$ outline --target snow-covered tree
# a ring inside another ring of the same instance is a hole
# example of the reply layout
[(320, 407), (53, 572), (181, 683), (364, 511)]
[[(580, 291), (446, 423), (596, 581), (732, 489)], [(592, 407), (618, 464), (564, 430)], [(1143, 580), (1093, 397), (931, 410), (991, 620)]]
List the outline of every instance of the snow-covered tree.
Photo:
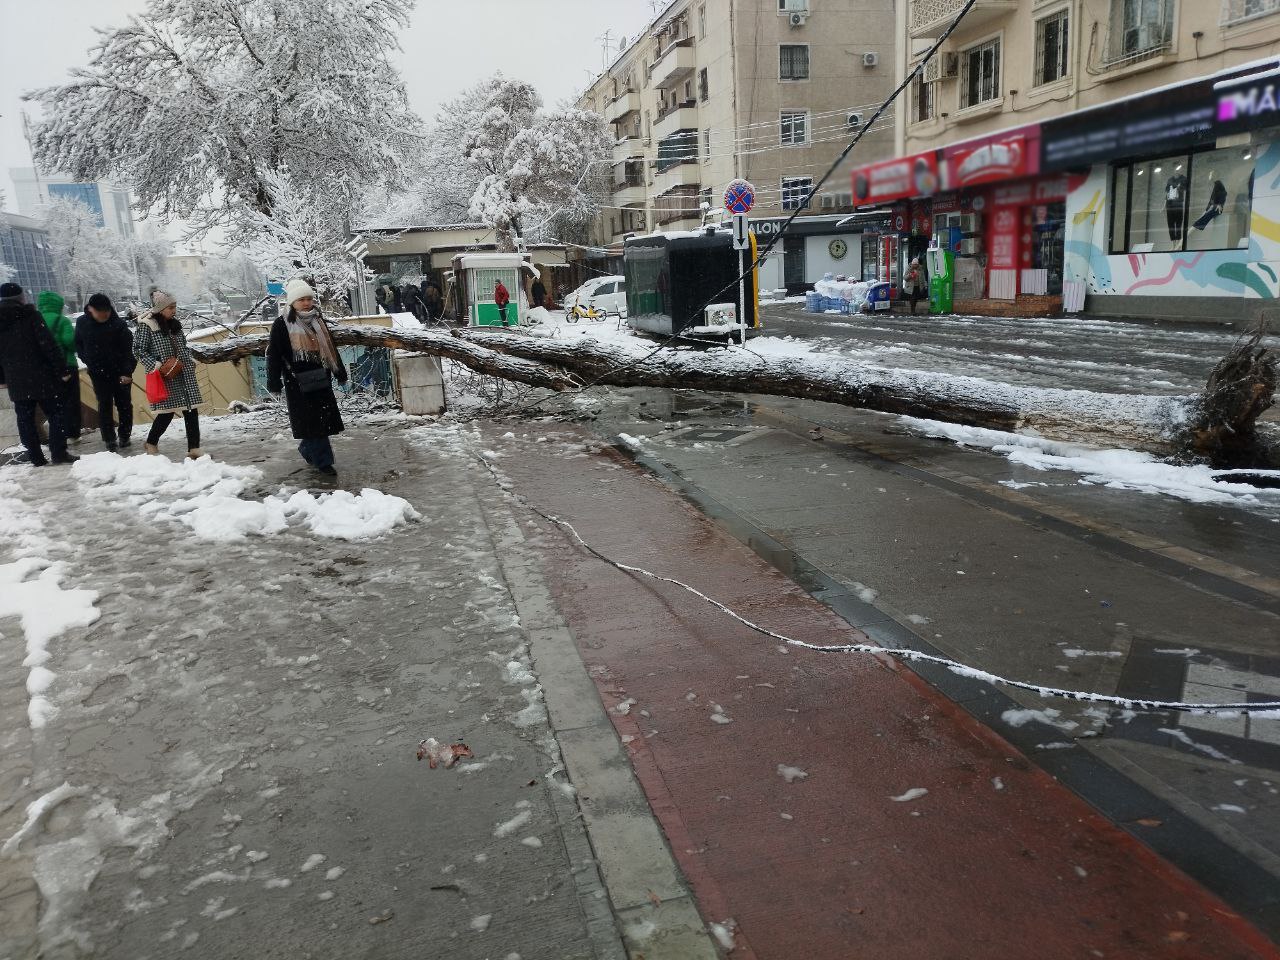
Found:
[[(551, 223), (590, 221), (607, 193), (612, 147), (602, 116), (566, 107), (548, 110), (532, 85), (497, 75), (470, 89), (442, 108), (426, 138), (426, 147), (418, 162), (423, 170), (416, 189), (387, 211), (423, 223), (443, 223), (476, 220), (495, 227), (501, 249), (514, 250), (517, 238), (536, 239), (548, 233)], [(382, 218), (375, 213), (365, 218), (370, 224)]]
[(355, 283), (355, 262), (345, 249), (346, 237), (345, 222), (336, 215), (339, 208), (331, 199), (317, 199), (317, 189), (303, 189), (287, 170), (264, 175), (264, 185), (271, 207), (271, 214), (250, 210), (232, 239), (267, 277), (283, 279), (298, 275), (309, 277), (325, 299), (335, 298), (342, 290)]
[(161, 284), (166, 272), (168, 256), (172, 253), (172, 243), (153, 227), (148, 226), (141, 229), (136, 236), (128, 241), (127, 249), (131, 257), (131, 269), (134, 274), (134, 288), (130, 290), (132, 295), (144, 300), (151, 288)]
[[(8, 264), (0, 259), (0, 283), (8, 282), (12, 279), (16, 271)], [(5, 201), (5, 193), (0, 189), (0, 210), (4, 209)]]
[(207, 264), (206, 282), (211, 291), (220, 299), (224, 300), (230, 296), (245, 296), (257, 299), (265, 293), (265, 284), (261, 273), (256, 265), (243, 250), (236, 249), (229, 252), (227, 256), (211, 259)]
[[(420, 122), (409, 109), (402, 81), (389, 57), (408, 22), (414, 0), (148, 0), (145, 10), (123, 26), (103, 31), (85, 66), (73, 69), (70, 82), (27, 95), (41, 104), (44, 118), (35, 131), (36, 162), (84, 181), (112, 178), (128, 181), (141, 204), (152, 213), (186, 220), (198, 236), (218, 226), (242, 227), (250, 211), (258, 221), (274, 219), (279, 192), (272, 178), (289, 169), (297, 192), (323, 183), (311, 202), (349, 205), (367, 187), (398, 180), (406, 147)], [(340, 221), (349, 209), (332, 211)]]
[(60, 197), (52, 200), (45, 208), (45, 225), (48, 232), (52, 258), (75, 293), (77, 304), (82, 304), (89, 295), (101, 291), (115, 296), (129, 291), (132, 285), (131, 257), (125, 241), (98, 225), (97, 216), (86, 204), (78, 200)]

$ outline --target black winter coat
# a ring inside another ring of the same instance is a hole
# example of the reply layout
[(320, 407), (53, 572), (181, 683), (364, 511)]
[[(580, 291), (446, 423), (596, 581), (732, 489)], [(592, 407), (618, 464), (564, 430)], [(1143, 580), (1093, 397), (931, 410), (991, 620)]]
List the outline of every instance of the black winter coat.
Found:
[(137, 366), (137, 360), (133, 352), (133, 333), (113, 309), (110, 319), (100, 324), (87, 312), (76, 320), (75, 339), (76, 352), (88, 369), (91, 379), (116, 382), (120, 377), (132, 376)]
[(11, 400), (27, 402), (59, 396), (62, 389), (62, 379), (68, 372), (64, 355), (57, 345), (43, 318), (34, 306), (12, 299), (0, 300), (0, 382), (6, 384)]
[[(285, 392), (293, 435), (297, 439), (319, 439), (343, 432), (344, 426), (332, 387), (311, 393), (302, 393), (294, 376), (295, 371), (322, 369), (322, 365), (310, 362), (295, 362), (285, 319), (281, 316), (273, 322), (267, 354), (268, 368), (268, 390), (273, 393)], [(339, 383), (345, 384), (349, 376), (339, 356), (340, 368), (336, 375)]]

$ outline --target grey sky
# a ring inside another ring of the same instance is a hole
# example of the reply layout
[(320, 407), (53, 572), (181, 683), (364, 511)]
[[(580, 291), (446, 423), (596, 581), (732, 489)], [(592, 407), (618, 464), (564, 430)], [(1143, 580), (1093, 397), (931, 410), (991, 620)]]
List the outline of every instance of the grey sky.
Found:
[[(404, 51), (399, 58), (413, 108), (425, 118), (433, 117), (439, 104), (500, 67), (504, 73), (535, 84), (550, 105), (579, 92), (602, 67), (601, 35), (607, 30), (633, 40), (654, 13), (647, 0), (418, 0), (413, 25), (400, 39)], [(146, 0), (0, 0), (0, 16), (5, 26), (5, 56), (0, 59), (0, 186), (5, 191), (5, 209), (16, 210), (8, 168), (31, 165), (20, 122), (22, 91), (63, 81), (69, 68), (83, 61), (96, 38), (93, 27), (120, 24), (129, 14), (144, 11)]]

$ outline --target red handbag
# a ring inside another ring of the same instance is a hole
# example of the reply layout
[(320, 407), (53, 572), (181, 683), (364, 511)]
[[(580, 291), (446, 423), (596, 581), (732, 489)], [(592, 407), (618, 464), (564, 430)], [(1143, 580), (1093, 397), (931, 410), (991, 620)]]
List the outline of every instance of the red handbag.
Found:
[(164, 378), (158, 369), (150, 372), (146, 375), (145, 388), (148, 401), (153, 404), (157, 404), (169, 399), (169, 390)]

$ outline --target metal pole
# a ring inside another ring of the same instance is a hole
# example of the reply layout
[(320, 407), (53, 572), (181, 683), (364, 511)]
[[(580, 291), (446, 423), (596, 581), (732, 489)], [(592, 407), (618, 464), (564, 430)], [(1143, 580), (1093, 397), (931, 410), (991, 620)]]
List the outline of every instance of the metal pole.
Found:
[(746, 343), (746, 323), (745, 296), (745, 279), (744, 275), (746, 271), (745, 260), (745, 250), (739, 250), (738, 310), (738, 319), (741, 329), (740, 342), (744, 347)]

